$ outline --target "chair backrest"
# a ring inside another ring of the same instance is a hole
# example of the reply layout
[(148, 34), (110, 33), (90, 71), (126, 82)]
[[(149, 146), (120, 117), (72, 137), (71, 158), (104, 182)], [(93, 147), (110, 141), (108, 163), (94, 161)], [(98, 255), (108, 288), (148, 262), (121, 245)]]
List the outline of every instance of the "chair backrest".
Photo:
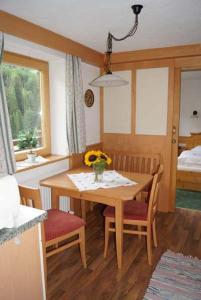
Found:
[(112, 159), (112, 162), (108, 169), (116, 169), (114, 170), (133, 172), (151, 174), (155, 174), (158, 170), (160, 163), (160, 155), (158, 154), (146, 154), (118, 151), (108, 150), (103, 151)]
[(21, 200), (22, 205), (30, 206), (34, 208), (42, 209), (41, 199), (40, 194), (40, 190), (38, 189), (27, 187), (19, 185), (19, 189)]
[(158, 201), (158, 197), (160, 184), (163, 172), (163, 165), (160, 165), (158, 172), (155, 174), (153, 179), (150, 196), (149, 200), (148, 213), (148, 221), (152, 223), (155, 217), (157, 211)]

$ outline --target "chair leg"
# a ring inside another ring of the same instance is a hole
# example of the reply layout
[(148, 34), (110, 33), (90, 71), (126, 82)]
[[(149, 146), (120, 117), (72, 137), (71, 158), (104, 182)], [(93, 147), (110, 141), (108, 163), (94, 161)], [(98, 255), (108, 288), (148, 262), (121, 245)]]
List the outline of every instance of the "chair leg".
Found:
[[(139, 225), (137, 226), (138, 230), (138, 231), (142, 231), (142, 227)], [(142, 235), (140, 234), (138, 234), (138, 239), (141, 239)]]
[(148, 263), (151, 267), (152, 263), (152, 232), (150, 226), (148, 226), (147, 231), (147, 251), (148, 259)]
[(85, 229), (83, 226), (80, 230), (79, 235), (80, 242), (79, 243), (81, 258), (82, 263), (85, 269), (87, 267), (86, 260), (85, 242)]
[(108, 218), (106, 216), (105, 219), (105, 238), (104, 253), (104, 258), (106, 258), (108, 249), (109, 235), (109, 229), (110, 223)]
[(157, 247), (158, 246), (157, 243), (156, 230), (155, 218), (152, 225), (153, 236), (154, 246)]

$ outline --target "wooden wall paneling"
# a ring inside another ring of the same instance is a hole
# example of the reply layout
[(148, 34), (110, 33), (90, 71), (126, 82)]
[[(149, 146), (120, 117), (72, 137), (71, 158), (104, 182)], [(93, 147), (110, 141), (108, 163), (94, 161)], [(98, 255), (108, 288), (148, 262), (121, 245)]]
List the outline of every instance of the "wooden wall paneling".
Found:
[[(138, 153), (157, 153), (161, 154), (161, 160), (164, 165), (164, 173), (161, 185), (161, 191), (159, 201), (159, 210), (164, 211), (169, 211), (169, 193), (170, 177), (171, 173), (170, 169), (171, 163), (171, 130), (169, 129), (172, 121), (172, 110), (171, 108), (173, 104), (173, 85), (174, 79), (173, 75), (174, 60), (170, 59), (169, 60), (159, 61), (140, 62), (136, 63), (123, 64), (119, 65), (117, 64), (112, 66), (112, 69), (116, 71), (120, 66), (120, 70), (127, 69), (133, 69), (133, 74), (132, 87), (133, 91), (132, 108), (133, 120), (132, 126), (134, 126), (135, 120), (135, 99), (136, 95), (135, 78), (136, 67), (141, 68), (165, 67), (167, 66), (171, 69), (169, 74), (168, 97), (168, 131), (167, 135), (163, 136), (147, 135), (135, 135), (135, 127), (132, 128), (132, 134), (122, 134), (102, 133), (102, 141), (104, 150), (110, 149), (124, 151), (130, 151)], [(104, 115), (100, 117), (103, 119)]]
[(103, 54), (63, 36), (55, 33), (51, 31), (20, 18), (6, 12), (0, 10), (0, 31), (30, 41), (59, 51), (77, 56), (87, 63), (92, 64), (98, 66), (103, 66)]
[(126, 63), (136, 61), (140, 61), (157, 60), (161, 60), (169, 58), (174, 58), (198, 56), (201, 55), (201, 44), (196, 44), (192, 45), (178, 46), (170, 47), (158, 48), (141, 50), (124, 52), (113, 53), (112, 58), (112, 64), (121, 63)]

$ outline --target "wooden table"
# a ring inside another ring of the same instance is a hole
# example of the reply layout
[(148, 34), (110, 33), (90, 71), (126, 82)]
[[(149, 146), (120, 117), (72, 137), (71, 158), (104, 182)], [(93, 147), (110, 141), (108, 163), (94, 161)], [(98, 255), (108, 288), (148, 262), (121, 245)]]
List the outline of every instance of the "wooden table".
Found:
[[(131, 200), (141, 191), (145, 189), (151, 182), (153, 177), (151, 175), (138, 173), (124, 172), (118, 172), (128, 178), (138, 183), (138, 184), (131, 186), (124, 186), (106, 189), (101, 188), (96, 190), (92, 190), (84, 191), (80, 192), (66, 174), (74, 174), (84, 172), (91, 172), (91, 169), (84, 167), (76, 169), (72, 169), (57, 175), (48, 178), (41, 181), (40, 185), (51, 188), (52, 206), (54, 208), (58, 208), (59, 204), (59, 196), (67, 196), (78, 199), (100, 203), (116, 207), (115, 208), (116, 236), (116, 242), (117, 260), (118, 268), (121, 269), (122, 265), (122, 259), (123, 237), (123, 205), (124, 201)], [(85, 201), (81, 201), (81, 203), (85, 203)]]

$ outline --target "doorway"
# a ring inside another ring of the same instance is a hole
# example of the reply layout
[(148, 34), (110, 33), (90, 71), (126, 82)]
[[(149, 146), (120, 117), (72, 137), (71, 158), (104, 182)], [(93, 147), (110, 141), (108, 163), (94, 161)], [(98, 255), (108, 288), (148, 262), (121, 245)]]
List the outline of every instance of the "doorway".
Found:
[[(174, 140), (177, 148), (173, 152), (175, 164), (175, 196), (174, 207), (193, 209), (201, 211), (201, 69), (193, 70), (185, 70), (180, 69), (176, 70), (177, 83), (178, 87), (175, 95), (174, 112), (175, 121), (177, 121), (177, 130), (173, 131)], [(176, 126), (172, 128), (176, 128)]]

